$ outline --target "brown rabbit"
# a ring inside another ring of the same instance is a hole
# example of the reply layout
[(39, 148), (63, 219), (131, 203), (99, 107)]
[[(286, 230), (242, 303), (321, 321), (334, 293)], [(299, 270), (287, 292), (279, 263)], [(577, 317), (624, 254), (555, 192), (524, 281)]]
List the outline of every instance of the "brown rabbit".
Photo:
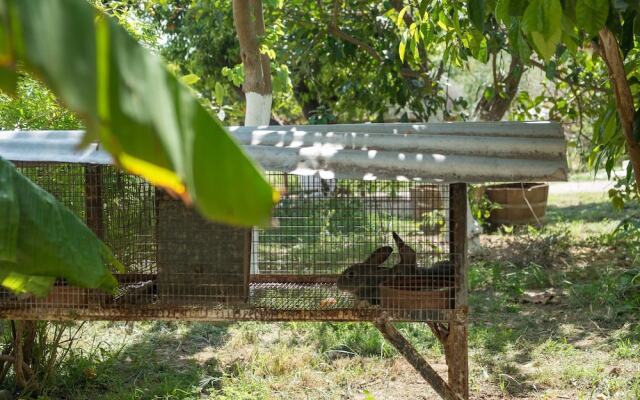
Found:
[(393, 252), (393, 248), (389, 246), (385, 246), (377, 249), (364, 261), (353, 265), (347, 268), (340, 276), (337, 281), (337, 285), (338, 289), (352, 293), (359, 299), (367, 302), (372, 305), (379, 304), (378, 285), (388, 278), (390, 273), (390, 268), (383, 267), (381, 266)]
[(396, 276), (408, 276), (417, 274), (416, 252), (402, 240), (396, 232), (392, 232), (393, 238), (399, 251), (400, 259), (396, 265), (390, 268), (382, 267), (381, 264), (385, 262), (394, 250), (390, 246), (386, 246), (379, 248), (366, 260), (362, 263), (355, 264), (346, 269), (341, 275), (338, 280), (337, 285), (339, 289), (353, 293), (358, 299), (363, 300), (373, 305), (379, 304), (378, 286), (385, 281)]

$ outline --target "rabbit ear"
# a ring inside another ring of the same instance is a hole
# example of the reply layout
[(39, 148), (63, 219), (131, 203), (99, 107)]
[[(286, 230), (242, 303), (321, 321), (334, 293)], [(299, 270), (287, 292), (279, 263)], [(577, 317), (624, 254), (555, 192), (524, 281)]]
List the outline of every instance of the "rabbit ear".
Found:
[(398, 248), (400, 256), (400, 264), (405, 265), (416, 266), (417, 262), (417, 258), (415, 250), (406, 244), (399, 236), (396, 232), (392, 232), (393, 238)]
[(385, 262), (393, 252), (393, 248), (390, 246), (386, 246), (376, 249), (362, 264), (369, 265), (379, 265)]

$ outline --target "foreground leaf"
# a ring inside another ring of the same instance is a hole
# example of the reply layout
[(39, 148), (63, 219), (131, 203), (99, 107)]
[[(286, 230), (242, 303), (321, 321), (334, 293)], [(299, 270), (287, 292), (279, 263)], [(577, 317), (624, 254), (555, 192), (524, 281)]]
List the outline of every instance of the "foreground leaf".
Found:
[(0, 198), (4, 193), (13, 192), (13, 197), (2, 206), (19, 211), (16, 222), (17, 228), (14, 239), (8, 235), (0, 235), (0, 246), (7, 248), (14, 244), (13, 259), (6, 257), (0, 260), (0, 284), (18, 292), (27, 291), (43, 295), (57, 277), (65, 278), (70, 284), (83, 287), (113, 290), (118, 284), (109, 271), (108, 266), (120, 267), (107, 246), (71, 211), (62, 205), (50, 194), (36, 185), (19, 173), (11, 163), (0, 157), (0, 176), (9, 178), (3, 180), (0, 186)]
[(575, 13), (577, 25), (584, 29), (589, 35), (596, 35), (600, 29), (604, 28), (609, 12), (609, 0), (577, 0), (575, 8)]
[(14, 180), (14, 173), (12, 169), (8, 168), (2, 168), (0, 165), (0, 262), (15, 262), (17, 255), (17, 246), (19, 215), (19, 209), (13, 184)]
[(0, 268), (0, 286), (3, 286), (13, 291), (14, 293), (19, 294), (27, 293), (42, 297), (47, 295), (52, 288), (55, 281), (55, 277), (37, 276), (30, 276), (6, 270)]
[(42, 78), (68, 107), (79, 114), (88, 127), (85, 142), (99, 139), (120, 166), (143, 177), (154, 184), (168, 188), (188, 202), (193, 202), (205, 216), (217, 221), (247, 225), (268, 223), (272, 206), (277, 196), (258, 168), (211, 114), (202, 107), (188, 88), (167, 71), (162, 61), (139, 44), (111, 19), (101, 14), (84, 0), (36, 0), (22, 1), (0, 0), (0, 12), (3, 23), (0, 27), (0, 37), (7, 44), (0, 47), (0, 73), (5, 75), (15, 74), (15, 63), (22, 64), (29, 71)]

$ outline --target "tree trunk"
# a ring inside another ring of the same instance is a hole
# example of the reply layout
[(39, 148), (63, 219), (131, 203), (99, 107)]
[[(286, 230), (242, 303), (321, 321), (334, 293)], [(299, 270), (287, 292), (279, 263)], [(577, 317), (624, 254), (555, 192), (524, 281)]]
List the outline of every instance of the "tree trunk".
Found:
[[(245, 94), (246, 104), (244, 126), (264, 126), (269, 125), (270, 121), (272, 101), (272, 88), (270, 64), (269, 57), (260, 53), (259, 36), (264, 35), (265, 31), (262, 7), (262, 0), (233, 0), (233, 17), (240, 48), (240, 53), (244, 69), (244, 78), (243, 90)], [(251, 238), (250, 273), (255, 274), (259, 273), (259, 259), (258, 254), (259, 232), (253, 228)]]
[(243, 88), (246, 100), (245, 125), (250, 126), (268, 125), (270, 120), (272, 99), (272, 90), (270, 64), (268, 56), (260, 53), (259, 36), (263, 36), (265, 32), (261, 0), (233, 0), (233, 11), (234, 23), (240, 46), (240, 53), (244, 69), (245, 78)]
[[(510, 65), (509, 70), (506, 76), (498, 82), (494, 82), (495, 87), (500, 87), (500, 93), (496, 92), (491, 99), (481, 98), (477, 105), (476, 110), (477, 118), (483, 121), (500, 121), (504, 116), (508, 110), (514, 98), (518, 91), (519, 86), (524, 70), (524, 66), (521, 60), (517, 57), (513, 55)], [(493, 75), (497, 77), (497, 71)]]
[(622, 57), (619, 45), (614, 35), (607, 27), (599, 32), (601, 52), (608, 69), (610, 81), (615, 94), (616, 104), (627, 146), (629, 157), (634, 170), (634, 174), (636, 183), (636, 190), (640, 190), (640, 145), (635, 141), (633, 133), (634, 127), (635, 107), (630, 87), (624, 67), (624, 63)]

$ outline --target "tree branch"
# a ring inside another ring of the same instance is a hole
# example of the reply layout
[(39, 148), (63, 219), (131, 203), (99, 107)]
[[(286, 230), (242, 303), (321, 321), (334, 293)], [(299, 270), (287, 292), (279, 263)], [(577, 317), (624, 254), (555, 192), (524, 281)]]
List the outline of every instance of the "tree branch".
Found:
[[(495, 65), (493, 75), (495, 92), (493, 96), (488, 100), (483, 96), (478, 103), (475, 111), (479, 119), (485, 121), (497, 121), (501, 120), (509, 108), (514, 97), (516, 96), (522, 76), (524, 72), (524, 66), (520, 59), (516, 55), (512, 57), (507, 75), (502, 78), (500, 78)], [(493, 59), (495, 63), (495, 55)]]
[[(331, 19), (328, 25), (328, 32), (333, 36), (346, 42), (353, 44), (361, 49), (371, 56), (375, 60), (381, 63), (385, 60), (371, 45), (360, 39), (340, 29), (339, 26), (340, 8), (341, 4), (340, 0), (334, 0), (333, 3), (332, 14)], [(399, 71), (402, 77), (420, 79), (425, 79), (425, 81), (429, 81), (430, 79), (424, 70), (420, 71), (414, 71), (409, 68), (403, 68)]]
[(365, 51), (373, 58), (379, 62), (382, 62), (383, 60), (382, 56), (370, 45), (359, 39), (345, 32), (338, 28), (338, 20), (340, 12), (340, 7), (341, 5), (339, 0), (334, 0), (333, 5), (331, 21), (328, 28), (329, 32), (334, 36), (359, 47)]
[[(575, 84), (574, 82), (567, 77), (567, 72), (562, 70), (557, 69), (555, 77), (559, 80), (570, 85)], [(531, 65), (545, 72), (546, 72), (546, 68), (544, 64), (534, 59), (530, 59), (529, 61)], [(589, 86), (588, 89), (591, 90), (602, 93), (607, 91), (597, 86)]]

